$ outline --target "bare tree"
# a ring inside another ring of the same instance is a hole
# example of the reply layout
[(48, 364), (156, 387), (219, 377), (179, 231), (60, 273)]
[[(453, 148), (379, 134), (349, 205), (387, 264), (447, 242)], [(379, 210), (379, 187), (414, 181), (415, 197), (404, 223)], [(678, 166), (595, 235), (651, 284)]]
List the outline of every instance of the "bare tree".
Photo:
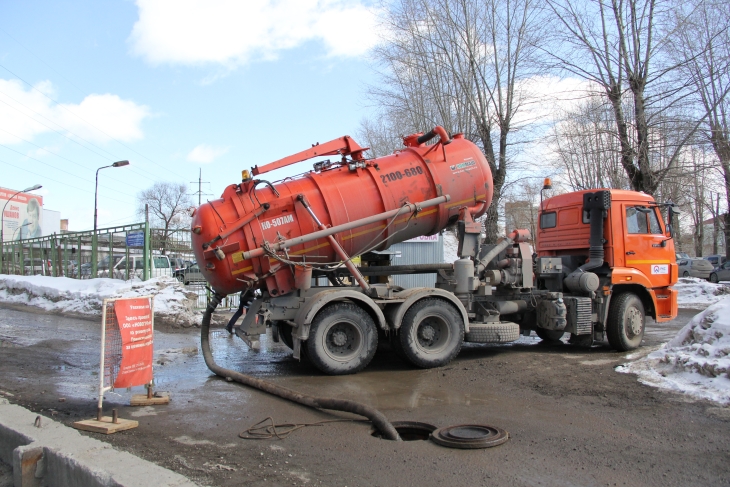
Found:
[[(694, 89), (693, 93), (705, 118), (705, 134), (719, 161), (724, 181), (724, 190), (726, 202), (730, 200), (730, 0), (700, 0), (696, 3), (677, 3), (676, 25), (687, 26), (683, 29), (677, 29), (677, 34), (672, 40), (671, 46), (675, 61), (680, 65), (682, 77), (690, 81)], [(724, 229), (726, 246), (725, 253), (730, 258), (730, 248), (727, 244), (730, 240), (730, 210), (725, 215)]]
[[(687, 113), (683, 108), (688, 86), (675, 84), (668, 75), (677, 67), (667, 62), (666, 51), (667, 42), (682, 26), (675, 23), (672, 29), (668, 29), (673, 6), (667, 0), (547, 0), (548, 4), (555, 17), (558, 28), (555, 41), (545, 52), (557, 62), (559, 68), (590, 81), (599, 87), (611, 106), (613, 114), (614, 134), (620, 147), (619, 160), (627, 176), (632, 189), (654, 195), (663, 179), (679, 159), (682, 149), (701, 123), (695, 118), (685, 119)], [(655, 127), (669, 122), (676, 124), (674, 131), (664, 133), (669, 139), (659, 139), (651, 133)], [(670, 150), (666, 157), (652, 159), (653, 147), (660, 140)]]
[(552, 147), (558, 167), (563, 171), (568, 183), (573, 190), (604, 188), (628, 189), (630, 185), (620, 161), (620, 144), (615, 134), (611, 106), (601, 97), (594, 94), (573, 109), (566, 111), (553, 127)]
[(483, 150), (493, 175), (493, 203), (488, 211), (485, 226), (488, 241), (495, 241), (498, 236), (498, 206), (514, 149), (509, 142), (517, 127), (516, 116), (528, 96), (523, 82), (529, 75), (527, 69), (542, 29), (540, 3), (533, 0), (398, 0), (388, 6), (387, 25), (388, 37), (373, 53), (381, 68), (382, 85), (371, 88), (371, 96), (388, 116), (383, 118), (403, 124), (401, 130), (424, 130), (434, 125), (442, 125), (450, 132), (461, 132)]
[(149, 207), (150, 224), (161, 228), (160, 243), (164, 254), (169, 236), (175, 230), (188, 227), (190, 222), (188, 210), (193, 204), (191, 197), (188, 193), (186, 185), (167, 182), (157, 182), (151, 187), (140, 192), (137, 197), (138, 206), (137, 211), (140, 216), (145, 216), (145, 207)]

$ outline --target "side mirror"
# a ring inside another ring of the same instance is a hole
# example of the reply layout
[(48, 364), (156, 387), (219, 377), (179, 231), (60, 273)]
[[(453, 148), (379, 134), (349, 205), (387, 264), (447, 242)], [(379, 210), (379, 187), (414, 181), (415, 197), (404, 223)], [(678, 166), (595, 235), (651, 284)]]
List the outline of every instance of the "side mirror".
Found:
[(667, 229), (669, 234), (669, 238), (674, 238), (675, 236), (673, 227), (673, 223), (675, 215), (678, 216), (681, 212), (676, 209), (676, 205), (670, 202), (668, 205), (668, 216)]

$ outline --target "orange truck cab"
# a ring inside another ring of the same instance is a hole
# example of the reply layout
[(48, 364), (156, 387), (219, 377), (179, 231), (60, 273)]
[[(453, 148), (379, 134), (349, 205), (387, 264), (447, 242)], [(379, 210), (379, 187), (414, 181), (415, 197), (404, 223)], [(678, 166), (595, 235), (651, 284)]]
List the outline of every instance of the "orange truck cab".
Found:
[(538, 288), (570, 295), (590, 296), (592, 304), (593, 339), (600, 340), (607, 334), (610, 345), (619, 350), (628, 350), (637, 347), (643, 337), (644, 317), (649, 316), (660, 323), (677, 317), (677, 292), (671, 286), (677, 282), (678, 272), (671, 224), (666, 224), (661, 211), (667, 208), (668, 222), (672, 222), (673, 204), (657, 204), (650, 195), (632, 191), (603, 189), (574, 192), (556, 196), (545, 201), (541, 207), (537, 240), (536, 272)]

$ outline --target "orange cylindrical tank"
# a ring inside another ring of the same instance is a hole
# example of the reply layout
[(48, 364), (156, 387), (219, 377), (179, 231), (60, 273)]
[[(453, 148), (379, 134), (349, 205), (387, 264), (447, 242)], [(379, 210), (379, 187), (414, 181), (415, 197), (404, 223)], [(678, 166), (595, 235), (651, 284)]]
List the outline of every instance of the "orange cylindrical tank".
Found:
[(447, 145), (442, 142), (428, 146), (418, 143), (416, 134), (403, 139), (407, 147), (391, 155), (376, 159), (351, 161), (274, 183), (255, 179), (228, 186), (220, 198), (202, 205), (195, 212), (192, 219), (192, 244), (200, 268), (213, 289), (226, 295), (252, 287), (266, 289), (273, 296), (285, 294), (296, 288), (293, 269), (296, 263), (315, 267), (340, 261), (326, 237), (258, 258), (244, 260), (242, 252), (318, 231), (319, 227), (296, 196), (303, 195), (322, 224), (331, 227), (399, 208), (405, 203), (417, 203), (444, 195), (450, 195), (450, 201), (412, 215), (408, 214), (338, 233), (335, 238), (345, 251), (353, 257), (370, 250), (382, 250), (395, 243), (419, 236), (437, 233), (458, 218), (460, 208), (471, 207), (474, 217), (481, 216), (490, 205), (493, 193), (491, 172), (483, 153), (472, 143), (457, 134)]

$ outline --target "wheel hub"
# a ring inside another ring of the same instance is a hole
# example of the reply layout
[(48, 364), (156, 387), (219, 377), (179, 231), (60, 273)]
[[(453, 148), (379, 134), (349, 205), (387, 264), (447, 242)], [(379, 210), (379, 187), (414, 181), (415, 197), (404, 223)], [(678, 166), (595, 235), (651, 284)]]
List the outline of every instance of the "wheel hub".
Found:
[(347, 342), (347, 335), (344, 331), (340, 330), (336, 331), (332, 334), (332, 343), (336, 346), (340, 347), (344, 346)]
[(635, 308), (630, 308), (627, 313), (627, 330), (630, 336), (633, 337), (638, 335), (641, 333), (643, 325), (641, 317), (641, 313)]
[(433, 340), (434, 337), (436, 333), (436, 330), (430, 325), (425, 325), (421, 327), (420, 326), (419, 332), (420, 338), (424, 340), (429, 341)]

